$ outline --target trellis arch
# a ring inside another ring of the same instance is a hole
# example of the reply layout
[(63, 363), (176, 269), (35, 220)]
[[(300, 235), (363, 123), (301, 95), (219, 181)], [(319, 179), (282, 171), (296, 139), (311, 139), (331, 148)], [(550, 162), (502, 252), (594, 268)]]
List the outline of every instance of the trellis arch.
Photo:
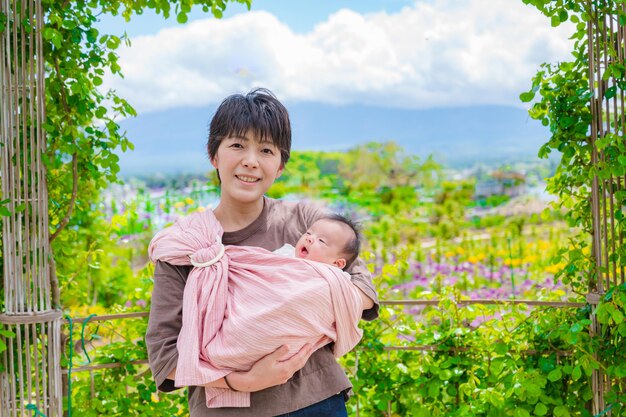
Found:
[[(8, 348), (0, 357), (0, 416), (30, 416), (38, 412), (50, 417), (63, 416), (60, 361), (61, 343), (61, 313), (51, 287), (50, 266), (52, 261), (50, 252), (47, 195), (43, 156), (46, 140), (42, 125), (45, 119), (45, 74), (42, 40), (43, 18), (41, 0), (0, 0), (0, 11), (7, 17), (6, 26), (0, 37), (0, 74), (2, 95), (0, 129), (0, 175), (2, 179), (2, 200), (7, 200), (6, 208), (11, 214), (2, 218), (2, 237), (4, 302), (0, 317), (2, 328), (0, 339)], [(591, 101), (592, 117), (591, 136), (593, 151), (591, 164), (598, 166), (606, 159), (596, 145), (597, 140), (610, 133), (624, 136), (625, 108), (624, 93), (613, 76), (605, 77), (605, 70), (610, 63), (624, 64), (626, 53), (626, 30), (612, 8), (604, 8), (589, 0), (587, 4), (592, 13), (588, 25), (589, 82), (593, 97)], [(619, 264), (616, 251), (623, 241), (622, 233), (616, 228), (615, 213), (620, 204), (615, 197), (616, 193), (626, 190), (626, 177), (596, 178), (592, 179), (593, 251), (597, 264), (596, 273), (590, 283), (589, 305), (596, 306), (608, 287), (624, 283), (624, 267)], [(611, 383), (599, 369), (592, 376), (593, 399), (592, 408), (593, 414), (610, 413), (603, 394)], [(601, 330), (593, 313), (591, 332), (598, 334)], [(612, 86), (618, 93), (611, 95), (604, 94)]]
[[(589, 1), (590, 18), (588, 24), (589, 86), (592, 93), (591, 104), (592, 121), (591, 126), (592, 166), (599, 167), (606, 161), (608, 156), (598, 145), (598, 140), (611, 134), (617, 135), (623, 143), (626, 132), (626, 114), (624, 89), (618, 82), (614, 74), (606, 70), (612, 64), (624, 64), (626, 56), (626, 26), (620, 23), (620, 16), (626, 12), (624, 4), (609, 9), (606, 4)], [(591, 334), (602, 335), (602, 330), (595, 313), (596, 307), (609, 288), (625, 283), (625, 267), (620, 263), (619, 249), (624, 243), (624, 234), (617, 224), (616, 219), (617, 212), (625, 210), (616, 195), (626, 189), (626, 176), (618, 176), (610, 175), (606, 178), (600, 178), (596, 173), (592, 180), (591, 189), (592, 193), (591, 202), (593, 227), (592, 244), (592, 251), (596, 264), (595, 279), (590, 279), (587, 301), (592, 307), (591, 322)], [(611, 416), (610, 408), (615, 404), (606, 404), (604, 394), (615, 381), (611, 381), (601, 370), (594, 370), (592, 377), (592, 389), (594, 396), (592, 403), (592, 411), (595, 416), (608, 410), (606, 415)], [(608, 94), (609, 90), (616, 93)]]
[(32, 416), (35, 411), (50, 417), (62, 416), (61, 363), (61, 312), (55, 308), (51, 295), (49, 267), (51, 259), (48, 231), (48, 206), (45, 170), (42, 158), (47, 140), (42, 126), (45, 121), (45, 75), (42, 40), (43, 20), (42, 6), (40, 0), (2, 0), (0, 10), (6, 17), (6, 26), (0, 37), (0, 74), (2, 94), (0, 136), (2, 199), (7, 200), (2, 225), (4, 303), (0, 318), (3, 333), (0, 339), (7, 347), (0, 358), (0, 416)]

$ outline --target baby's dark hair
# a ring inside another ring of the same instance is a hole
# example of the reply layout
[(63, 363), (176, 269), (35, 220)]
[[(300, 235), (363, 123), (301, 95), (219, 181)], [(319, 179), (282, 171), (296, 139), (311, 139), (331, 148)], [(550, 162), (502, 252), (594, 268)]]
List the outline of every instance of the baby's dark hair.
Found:
[(345, 270), (350, 267), (359, 255), (361, 244), (361, 238), (360, 227), (357, 222), (347, 217), (337, 213), (331, 213), (323, 217), (323, 219), (342, 223), (348, 226), (354, 234), (353, 238), (349, 239), (343, 250), (345, 255), (347, 255), (346, 260), (346, 264), (343, 269)]
[(209, 157), (211, 161), (216, 155), (220, 144), (225, 137), (234, 136), (242, 137), (249, 131), (254, 132), (259, 140), (273, 143), (280, 151), (282, 165), (286, 164), (290, 157), (291, 141), (291, 129), (288, 111), (270, 90), (263, 88), (255, 88), (245, 95), (237, 94), (229, 96), (222, 101), (210, 123), (207, 147)]

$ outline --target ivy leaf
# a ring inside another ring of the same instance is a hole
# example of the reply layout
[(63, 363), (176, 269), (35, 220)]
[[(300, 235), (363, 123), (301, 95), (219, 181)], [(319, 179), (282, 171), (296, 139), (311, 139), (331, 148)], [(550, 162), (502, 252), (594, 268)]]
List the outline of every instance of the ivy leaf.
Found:
[(568, 410), (567, 407), (561, 405), (556, 407), (555, 408), (553, 412), (555, 417), (569, 417), (570, 415)]
[(624, 321), (624, 314), (618, 309), (614, 309), (611, 313), (611, 315), (616, 324)]
[(611, 87), (610, 87), (606, 90), (604, 95), (606, 99), (611, 99), (615, 97), (617, 92), (617, 86), (613, 86)]
[(188, 20), (187, 14), (184, 12), (179, 12), (177, 16), (177, 22), (180, 24), (185, 24)]
[(560, 368), (556, 368), (548, 374), (547, 378), (551, 381), (554, 382), (562, 378), (562, 373)]
[(0, 329), (0, 336), (7, 337), (5, 338), (10, 338), (15, 337), (15, 333), (11, 331), (2, 329)]
[(548, 408), (543, 403), (539, 402), (538, 402), (535, 407), (534, 412), (535, 415), (539, 416), (543, 416), (547, 414), (548, 410)]
[(522, 102), (528, 102), (532, 101), (535, 95), (535, 93), (531, 91), (521, 93), (519, 97)]

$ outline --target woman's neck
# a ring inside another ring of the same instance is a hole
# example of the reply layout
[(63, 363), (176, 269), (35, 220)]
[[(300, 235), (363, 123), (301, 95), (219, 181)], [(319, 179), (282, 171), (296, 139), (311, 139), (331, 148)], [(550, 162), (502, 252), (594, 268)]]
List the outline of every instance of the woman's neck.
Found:
[(262, 197), (261, 199), (253, 203), (238, 204), (227, 200), (222, 199), (218, 205), (214, 210), (214, 213), (217, 219), (221, 224), (224, 231), (227, 232), (232, 232), (240, 230), (248, 226), (260, 216), (263, 210), (264, 204), (264, 200)]

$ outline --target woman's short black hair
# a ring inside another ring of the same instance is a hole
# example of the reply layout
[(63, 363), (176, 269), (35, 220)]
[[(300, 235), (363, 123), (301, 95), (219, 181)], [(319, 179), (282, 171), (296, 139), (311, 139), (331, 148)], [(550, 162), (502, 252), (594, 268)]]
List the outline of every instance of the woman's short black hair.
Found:
[(281, 161), (283, 165), (289, 161), (291, 145), (291, 129), (288, 111), (270, 90), (263, 88), (256, 88), (245, 94), (234, 94), (224, 99), (218, 108), (210, 123), (207, 147), (210, 160), (215, 157), (220, 144), (223, 139), (230, 136), (245, 136), (249, 131), (253, 132), (260, 141), (273, 143), (281, 151)]

